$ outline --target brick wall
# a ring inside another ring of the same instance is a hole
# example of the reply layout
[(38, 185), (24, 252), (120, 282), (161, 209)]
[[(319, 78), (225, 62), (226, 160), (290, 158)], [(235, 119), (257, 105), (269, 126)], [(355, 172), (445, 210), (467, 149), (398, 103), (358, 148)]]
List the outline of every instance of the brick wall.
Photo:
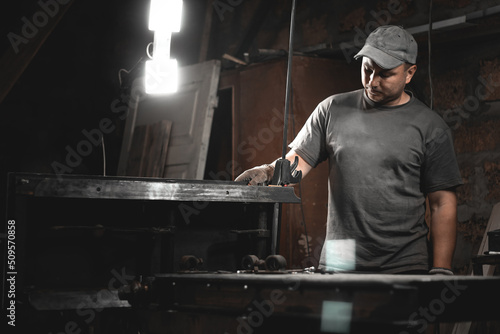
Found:
[(480, 47), (478, 52), (472, 55), (459, 55), (451, 60), (447, 53), (442, 59), (438, 57), (432, 67), (444, 66), (448, 69), (441, 71), (437, 70), (433, 75), (434, 93), (434, 109), (441, 114), (453, 131), (455, 148), (463, 179), (464, 185), (457, 190), (458, 200), (458, 243), (454, 263), (456, 273), (468, 273), (470, 269), (470, 257), (476, 254), (485, 232), (492, 207), (500, 201), (500, 105), (497, 101), (500, 97), (500, 58), (491, 56), (487, 53), (481, 53)]

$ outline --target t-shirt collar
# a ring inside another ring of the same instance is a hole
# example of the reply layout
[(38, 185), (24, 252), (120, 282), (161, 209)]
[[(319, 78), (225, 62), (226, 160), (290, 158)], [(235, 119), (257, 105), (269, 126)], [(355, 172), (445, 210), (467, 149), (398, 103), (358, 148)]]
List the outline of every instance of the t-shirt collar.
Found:
[(374, 108), (379, 109), (383, 109), (387, 110), (396, 109), (407, 105), (413, 102), (414, 98), (414, 96), (412, 92), (408, 90), (404, 90), (410, 97), (409, 101), (403, 104), (394, 106), (387, 106), (382, 104), (378, 104), (367, 97), (366, 92), (363, 88), (363, 99), (368, 110), (369, 109)]

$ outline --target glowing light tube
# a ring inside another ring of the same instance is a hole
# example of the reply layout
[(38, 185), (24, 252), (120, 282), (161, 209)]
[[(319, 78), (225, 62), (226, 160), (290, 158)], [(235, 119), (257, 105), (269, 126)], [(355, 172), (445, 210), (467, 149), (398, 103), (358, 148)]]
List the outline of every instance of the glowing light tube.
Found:
[(182, 0), (151, 0), (150, 14), (149, 19), (149, 29), (153, 31), (158, 31), (179, 32), (181, 27), (182, 7)]

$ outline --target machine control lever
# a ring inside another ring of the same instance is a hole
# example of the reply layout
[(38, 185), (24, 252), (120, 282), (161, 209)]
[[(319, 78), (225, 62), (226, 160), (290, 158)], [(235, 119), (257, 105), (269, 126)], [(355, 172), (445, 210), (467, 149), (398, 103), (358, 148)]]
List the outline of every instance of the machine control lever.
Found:
[(290, 184), (294, 184), (299, 183), (302, 177), (302, 172), (296, 169), (298, 165), (298, 158), (296, 156), (292, 165), (289, 160), (281, 158), (276, 160), (274, 173), (271, 181), (271, 185), (282, 186), (286, 186)]

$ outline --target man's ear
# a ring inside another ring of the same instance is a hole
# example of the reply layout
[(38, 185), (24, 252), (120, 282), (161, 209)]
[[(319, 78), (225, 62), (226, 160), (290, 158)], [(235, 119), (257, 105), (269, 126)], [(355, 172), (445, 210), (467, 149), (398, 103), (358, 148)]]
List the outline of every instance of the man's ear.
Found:
[(412, 65), (407, 69), (406, 74), (406, 84), (410, 83), (417, 69), (417, 65)]

